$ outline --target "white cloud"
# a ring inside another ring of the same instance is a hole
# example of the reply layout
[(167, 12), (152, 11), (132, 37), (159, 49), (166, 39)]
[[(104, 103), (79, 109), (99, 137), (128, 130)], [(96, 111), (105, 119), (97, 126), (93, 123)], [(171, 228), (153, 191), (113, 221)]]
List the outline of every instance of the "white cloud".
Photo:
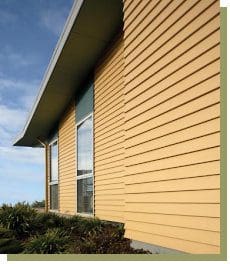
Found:
[[(6, 109), (7, 102), (5, 101), (4, 103), (3, 97), (0, 97), (0, 111), (7, 111), (9, 115), (10, 113), (15, 114), (19, 117), (19, 121), (24, 115), (24, 119), (26, 114), (27, 117), (28, 110), (30, 110), (35, 100), (36, 94), (38, 90), (39, 86), (39, 82), (38, 80), (28, 81), (28, 82), (20, 80), (16, 80), (5, 78), (1, 78), (0, 76), (0, 93), (10, 93), (17, 94), (19, 95), (14, 98), (8, 96), (7, 101), (11, 100), (15, 106), (16, 107), (21, 108), (19, 109)], [(1, 125), (1, 120), (0, 123)]]
[(16, 109), (10, 108), (4, 105), (0, 105), (0, 117), (1, 115), (0, 122), (0, 127), (5, 130), (11, 132), (15, 132), (22, 128), (25, 122), (26, 118), (27, 112), (20, 109)]
[(24, 165), (29, 164), (40, 164), (40, 165), (44, 164), (44, 149), (40, 148), (34, 149), (36, 148), (25, 148), (1, 147), (0, 145), (0, 159), (9, 160), (12, 162), (17, 162), (24, 163)]
[(32, 91), (33, 93), (35, 89), (38, 85), (38, 81), (37, 80), (29, 81), (16, 80), (7, 78), (0, 77), (0, 91), (4, 89), (15, 89), (17, 90), (30, 92)]
[[(27, 67), (34, 66), (38, 63), (39, 59), (36, 54), (22, 53), (13, 49), (10, 45), (7, 45), (3, 47), (0, 52), (0, 65), (3, 70), (4, 68), (2, 67), (6, 64), (9, 64), (10, 67), (14, 69), (19, 69), (20, 71), (22, 67)], [(1, 78), (1, 74), (0, 76)]]
[(68, 8), (63, 8), (57, 8), (56, 10), (52, 9), (48, 9), (44, 10), (41, 14), (41, 25), (42, 25), (51, 32), (57, 36), (61, 36), (60, 35), (64, 27), (65, 22), (67, 18), (68, 12), (69, 12)]

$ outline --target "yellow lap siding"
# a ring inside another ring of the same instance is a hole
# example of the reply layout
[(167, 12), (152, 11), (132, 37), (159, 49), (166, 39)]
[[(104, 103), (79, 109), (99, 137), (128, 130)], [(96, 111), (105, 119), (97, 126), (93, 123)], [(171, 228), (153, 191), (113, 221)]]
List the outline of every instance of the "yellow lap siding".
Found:
[(60, 213), (67, 214), (72, 214), (72, 215), (76, 213), (76, 150), (75, 127), (75, 106), (74, 101), (68, 110), (65, 114), (59, 125), (59, 209)]
[(125, 125), (124, 161), (125, 211), (124, 218), (126, 231), (125, 235), (129, 238), (191, 253), (219, 253), (220, 249), (220, 121), (220, 62), (219, 1), (142, 1), (135, 0), (124, 2), (124, 92)]
[(220, 250), (219, 246), (215, 246), (207, 244), (191, 241), (187, 239), (186, 240), (174, 238), (172, 237), (153, 234), (149, 232), (146, 233), (144, 232), (133, 230), (127, 229), (126, 232), (126, 236), (131, 239), (142, 241), (144, 241), (147, 243), (158, 245), (167, 245), (168, 248), (172, 248), (180, 251), (187, 252), (195, 254), (219, 254)]
[(94, 143), (95, 163), (94, 167), (95, 181), (95, 215), (101, 219), (113, 221), (124, 222), (124, 152), (124, 87), (123, 72), (124, 68), (123, 47), (123, 36), (119, 36), (114, 42), (101, 61), (95, 71), (94, 96)]

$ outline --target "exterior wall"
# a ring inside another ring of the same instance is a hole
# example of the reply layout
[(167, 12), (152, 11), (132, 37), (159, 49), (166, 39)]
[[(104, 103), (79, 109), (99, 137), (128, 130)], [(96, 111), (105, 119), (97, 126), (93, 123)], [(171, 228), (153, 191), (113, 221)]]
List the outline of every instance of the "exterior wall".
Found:
[(77, 198), (76, 193), (76, 144), (75, 121), (75, 102), (70, 105), (70, 107), (64, 116), (59, 125), (58, 150), (59, 148), (59, 183), (58, 181), (59, 187), (59, 212), (65, 214), (70, 214), (72, 215), (76, 213), (76, 202)]
[(220, 149), (220, 104), (220, 66), (219, 1), (205, 1), (163, 0), (157, 1), (125, 0), (124, 5), (124, 49), (125, 65), (124, 76), (125, 88), (124, 93), (125, 111), (125, 218), (126, 236), (131, 239), (191, 253), (219, 253), (220, 237), (220, 189)]
[(124, 222), (124, 177), (125, 173), (124, 166), (124, 84), (123, 73), (124, 69), (123, 46), (123, 36), (120, 36), (114, 43), (111, 48), (107, 52), (97, 68), (95, 73), (94, 108), (94, 132), (95, 140), (94, 144), (95, 162), (95, 171), (94, 175), (95, 179), (95, 215), (101, 219), (120, 222)]

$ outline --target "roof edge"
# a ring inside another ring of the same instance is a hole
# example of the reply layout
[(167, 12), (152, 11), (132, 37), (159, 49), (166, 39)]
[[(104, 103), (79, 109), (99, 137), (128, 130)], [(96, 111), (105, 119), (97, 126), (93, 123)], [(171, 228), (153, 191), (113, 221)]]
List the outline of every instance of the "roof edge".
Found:
[(36, 97), (35, 101), (28, 117), (25, 125), (22, 131), (13, 141), (13, 146), (16, 146), (19, 141), (23, 138), (30, 123), (35, 111), (44, 92), (47, 84), (53, 71), (55, 67), (59, 57), (63, 49), (70, 32), (73, 26), (75, 20), (78, 15), (83, 3), (84, 3), (84, 0), (75, 0), (72, 7), (69, 15), (67, 19), (62, 32), (56, 45), (45, 73), (40, 85), (39, 93)]

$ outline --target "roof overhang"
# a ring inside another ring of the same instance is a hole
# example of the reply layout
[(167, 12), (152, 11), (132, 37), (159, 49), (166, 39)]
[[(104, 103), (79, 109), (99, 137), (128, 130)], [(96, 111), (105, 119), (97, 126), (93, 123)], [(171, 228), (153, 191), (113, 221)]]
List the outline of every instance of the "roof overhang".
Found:
[(77, 0), (74, 3), (62, 34), (57, 44), (41, 85), (40, 91), (22, 133), (15, 142), (13, 146), (28, 146), (32, 147), (43, 146), (37, 142), (42, 141), (46, 141), (49, 136), (50, 132), (57, 124), (70, 101), (82, 87), (84, 81), (92, 70), (105, 49), (121, 28), (123, 19), (123, 7), (122, 0)]

